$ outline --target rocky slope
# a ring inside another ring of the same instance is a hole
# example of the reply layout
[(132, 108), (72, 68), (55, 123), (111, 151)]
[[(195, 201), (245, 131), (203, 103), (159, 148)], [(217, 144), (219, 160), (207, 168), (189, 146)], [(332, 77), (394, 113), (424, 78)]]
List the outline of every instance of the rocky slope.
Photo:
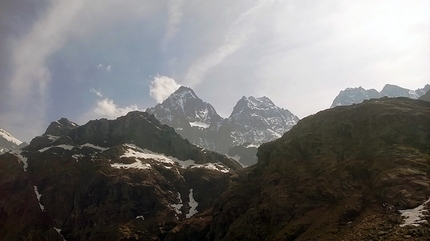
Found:
[(0, 156), (0, 230), (0, 240), (163, 240), (169, 230), (181, 222), (209, 208), (212, 204), (229, 186), (231, 171), (242, 168), (237, 162), (219, 154), (205, 150), (191, 144), (179, 135), (170, 127), (162, 124), (153, 116), (143, 112), (132, 112), (115, 120), (96, 120), (80, 126), (64, 118), (51, 123), (44, 134), (33, 139), (29, 146), (20, 151), (10, 152)]
[(428, 84), (421, 89), (413, 90), (406, 89), (395, 85), (386, 84), (380, 92), (374, 89), (367, 90), (361, 87), (355, 88), (348, 88), (344, 90), (340, 91), (339, 95), (335, 98), (331, 106), (331, 108), (338, 106), (357, 104), (370, 99), (378, 98), (386, 96), (391, 97), (405, 97), (413, 99), (417, 99), (421, 96), (425, 94), (430, 88)]
[(0, 154), (2, 154), (10, 150), (17, 150), (27, 145), (28, 144), (19, 140), (4, 129), (0, 128)]
[(247, 97), (243, 96), (236, 104), (229, 118), (226, 119), (222, 124), (220, 129), (227, 129), (232, 139), (232, 144), (229, 146), (238, 146), (247, 143), (258, 146), (262, 144), (279, 138), (286, 132), (292, 128), (300, 120), (289, 111), (276, 106), (269, 98), (265, 97), (258, 98), (252, 97)]
[(423, 95), (420, 97), (419, 96), (419, 100), (421, 100), (430, 101), (430, 90), (428, 91)]
[(202, 220), (208, 220), (203, 232), (199, 232), (195, 219), (187, 220), (187, 224), (181, 224), (174, 233), (170, 233), (171, 240), (185, 240), (183, 233), (193, 233), (200, 240), (428, 240), (430, 234), (428, 209), (430, 205), (430, 103), (404, 98), (371, 100), (357, 105), (333, 108), (303, 119), (280, 139), (262, 145), (258, 151), (259, 163), (238, 173), (236, 186), (226, 192), (211, 210), (202, 215)]
[[(171, 126), (180, 134), (192, 143), (204, 148), (226, 154), (229, 153), (229, 149), (247, 143), (257, 146), (263, 143), (279, 138), (284, 133), (297, 123), (299, 119), (289, 111), (278, 107), (267, 97), (258, 98), (245, 96), (238, 101), (230, 117), (225, 119), (219, 116), (212, 105), (202, 101), (194, 92), (192, 89), (182, 86), (168, 98), (166, 100), (152, 108), (147, 109), (147, 112), (153, 114), (164, 124)], [(254, 157), (249, 160), (246, 160), (248, 165), (251, 161), (255, 165)]]

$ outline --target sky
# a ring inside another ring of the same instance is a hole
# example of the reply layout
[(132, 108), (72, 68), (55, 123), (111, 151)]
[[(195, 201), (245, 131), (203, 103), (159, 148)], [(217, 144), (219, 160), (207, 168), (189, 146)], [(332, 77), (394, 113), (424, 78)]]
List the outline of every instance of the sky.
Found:
[(92, 119), (106, 118), (113, 119), (133, 110), (143, 110), (154, 106), (166, 98), (181, 85), (191, 87), (201, 99), (212, 104), (221, 116), (228, 117), (237, 101), (243, 96), (268, 97), (278, 106), (289, 110), (300, 118), (328, 109), (339, 92), (348, 87), (374, 88), (380, 91), (388, 83), (415, 90), (430, 83), (430, 0), (359, 0), (265, 0), (259, 1), (237, 0), (208, 0), (202, 1), (180, 0), (125, 0), (76, 0), (72, 1), (54, 0), (5, 0), (0, 3), (0, 126), (21, 140), (29, 142), (33, 137), (43, 134), (50, 122), (65, 117), (79, 124), (83, 124)]

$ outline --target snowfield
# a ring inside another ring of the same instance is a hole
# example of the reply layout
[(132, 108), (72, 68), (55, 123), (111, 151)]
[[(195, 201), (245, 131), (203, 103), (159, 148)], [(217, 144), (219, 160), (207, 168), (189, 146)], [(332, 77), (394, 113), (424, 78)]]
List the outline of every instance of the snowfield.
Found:
[(430, 201), (430, 197), (427, 201), (417, 207), (412, 209), (400, 210), (398, 211), (400, 212), (402, 217), (405, 219), (403, 224), (399, 225), (402, 227), (410, 225), (414, 226), (418, 226), (422, 224), (427, 223), (427, 222), (424, 218), (426, 217), (422, 214), (426, 211), (428, 211), (426, 208), (426, 203), (427, 205)]

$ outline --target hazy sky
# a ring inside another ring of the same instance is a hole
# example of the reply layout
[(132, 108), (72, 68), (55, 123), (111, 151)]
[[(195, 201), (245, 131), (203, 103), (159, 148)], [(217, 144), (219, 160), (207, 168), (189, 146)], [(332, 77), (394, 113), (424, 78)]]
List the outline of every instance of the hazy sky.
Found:
[(115, 118), (131, 110), (144, 110), (162, 100), (181, 84), (193, 88), (198, 96), (215, 107), (221, 116), (228, 117), (237, 101), (243, 96), (267, 96), (278, 106), (288, 109), (301, 118), (329, 107), (339, 91), (348, 87), (381, 88), (388, 83), (411, 89), (421, 88), (430, 81), (430, 0), (381, 1), (369, 0), (352, 1), (348, 0), (272, 0), (255, 1), (243, 0), (208, 0), (202, 1), (180, 0), (124, 0), (72, 0), (4, 0), (0, 4), (0, 126), (25, 141), (43, 133), (50, 122), (65, 117), (80, 124), (96, 118)]

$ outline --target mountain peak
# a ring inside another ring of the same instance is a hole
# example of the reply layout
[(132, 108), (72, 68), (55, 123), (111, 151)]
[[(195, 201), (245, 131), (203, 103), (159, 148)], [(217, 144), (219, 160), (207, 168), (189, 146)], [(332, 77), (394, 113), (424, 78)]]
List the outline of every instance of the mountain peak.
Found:
[(233, 138), (233, 145), (240, 145), (246, 142), (249, 142), (255, 145), (259, 145), (265, 142), (273, 140), (280, 137), (300, 120), (289, 111), (277, 106), (266, 96), (258, 97), (251, 96), (247, 97), (243, 96), (237, 103), (233, 109), (232, 113), (228, 119), (227, 123), (230, 123), (232, 131), (231, 137)]
[(277, 108), (275, 104), (267, 97), (265, 96), (261, 97), (257, 97), (251, 96), (247, 97), (243, 96), (237, 103), (233, 109), (233, 113), (229, 116), (231, 117), (243, 112), (245, 109), (249, 110), (266, 109)]
[(0, 129), (0, 154), (2, 154), (6, 152), (11, 150), (12, 151), (17, 150), (27, 145), (27, 143), (21, 141), (5, 130), (1, 128)]
[(338, 95), (334, 100), (330, 108), (338, 106), (342, 106), (356, 104), (363, 102), (365, 100), (376, 98), (380, 98), (386, 96), (391, 98), (398, 97), (405, 97), (413, 99), (417, 99), (424, 94), (430, 89), (430, 85), (426, 84), (423, 89), (411, 90), (391, 84), (386, 84), (380, 92), (374, 89), (365, 89), (361, 87), (351, 88), (350, 87), (340, 91)]
[[(162, 103), (147, 109), (147, 112), (154, 115), (161, 123), (166, 124), (174, 128), (179, 134), (195, 143), (194, 141), (196, 134), (194, 129), (204, 129), (212, 127), (217, 128), (223, 119), (216, 111), (214, 107), (200, 99), (191, 88), (182, 86), (172, 94), (165, 100)], [(206, 149), (208, 147), (203, 145)]]
[(180, 86), (172, 95), (167, 98), (169, 98), (173, 96), (189, 97), (196, 99), (199, 99), (195, 93), (191, 88), (183, 86)]
[(51, 122), (44, 134), (45, 135), (50, 135), (57, 136), (64, 135), (70, 131), (70, 130), (80, 126), (73, 122), (72, 122), (66, 118), (63, 117), (63, 118), (53, 122)]
[(1, 128), (0, 129), (0, 136), (9, 141), (10, 142), (15, 143), (13, 144), (19, 145), (23, 142), (19, 140), (11, 134), (5, 130)]

